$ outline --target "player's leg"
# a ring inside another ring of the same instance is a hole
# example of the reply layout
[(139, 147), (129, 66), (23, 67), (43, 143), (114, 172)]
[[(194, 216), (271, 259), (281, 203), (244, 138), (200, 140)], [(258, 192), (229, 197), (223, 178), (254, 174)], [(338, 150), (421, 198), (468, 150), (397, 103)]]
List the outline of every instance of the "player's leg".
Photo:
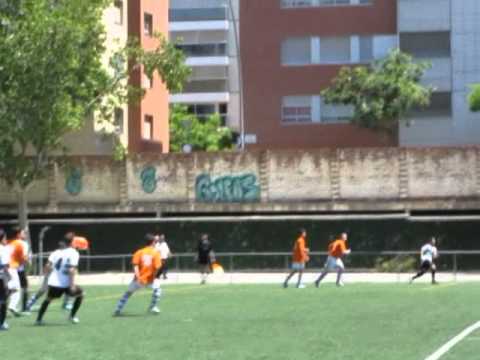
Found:
[(84, 297), (82, 288), (78, 286), (77, 285), (73, 291), (69, 289), (67, 293), (68, 297), (73, 297), (74, 299), (73, 305), (70, 314), (70, 320), (74, 323), (78, 323), (79, 321), (76, 315), (82, 303)]
[(0, 330), (8, 330), (8, 325), (5, 320), (6, 320), (7, 310), (7, 297), (8, 291), (7, 286), (4, 281), (4, 280), (0, 279)]
[(302, 283), (303, 269), (300, 269), (298, 272), (298, 278), (296, 287), (298, 288), (302, 288), (305, 287)]
[(42, 302), (40, 309), (38, 313), (36, 321), (36, 325), (43, 325), (43, 317), (49, 306), (51, 301), (54, 299), (61, 297), (65, 291), (65, 289), (56, 287), (49, 286), (48, 288), (47, 295), (46, 299)]
[(160, 281), (159, 279), (155, 279), (152, 285), (152, 289), (153, 289), (152, 295), (151, 302), (149, 306), (149, 311), (153, 313), (159, 313), (160, 311), (157, 306), (159, 300), (161, 296), (162, 292), (160, 285)]
[(436, 272), (436, 266), (433, 262), (431, 265), (430, 271), (431, 269), (432, 284), (437, 284), (437, 282), (435, 278)]
[(422, 261), (421, 267), (419, 272), (411, 278), (410, 283), (414, 281), (416, 279), (422, 276), (428, 271), (430, 267), (430, 263), (428, 261), (424, 261), (423, 263)]
[(343, 282), (342, 281), (342, 276), (344, 272), (344, 266), (343, 262), (339, 257), (336, 261), (337, 274), (336, 285), (339, 286), (344, 286)]
[(323, 280), (328, 273), (332, 267), (334, 263), (334, 258), (333, 258), (330, 256), (328, 256), (321, 274), (320, 275), (315, 282), (315, 286), (318, 287), (319, 287), (320, 282)]
[(201, 264), (200, 266), (201, 280), (201, 284), (206, 284), (207, 279), (209, 272), (209, 266), (211, 266), (207, 263), (208, 264)]
[(163, 278), (163, 279), (167, 279), (168, 265), (168, 259), (163, 259), (162, 262), (162, 266), (161, 270)]
[(122, 311), (129, 299), (132, 294), (143, 286), (139, 283), (138, 283), (136, 279), (133, 279), (129, 286), (127, 290), (120, 299), (118, 303), (117, 304), (114, 314), (116, 316), (120, 315)]
[(44, 278), (42, 282), (42, 285), (38, 291), (33, 295), (32, 296), (27, 303), (27, 311), (31, 311), (32, 308), (38, 300), (40, 298), (47, 292), (48, 288), (48, 283), (47, 285), (48, 280), (48, 276), (44, 276)]
[(17, 309), (18, 309), (18, 305), (20, 301), (20, 282), (17, 269), (9, 269), (10, 279), (8, 284), (8, 288), (10, 293), (10, 300), (8, 306), (8, 310), (16, 317), (20, 316), (20, 314)]
[(292, 269), (291, 271), (287, 276), (283, 283), (283, 287), (286, 288), (288, 287), (288, 283), (291, 278), (297, 273), (297, 270), (295, 269), (293, 263), (292, 265)]
[(28, 293), (28, 280), (27, 275), (25, 271), (19, 271), (19, 277), (21, 289), (21, 309), (24, 313), (25, 312), (27, 311)]

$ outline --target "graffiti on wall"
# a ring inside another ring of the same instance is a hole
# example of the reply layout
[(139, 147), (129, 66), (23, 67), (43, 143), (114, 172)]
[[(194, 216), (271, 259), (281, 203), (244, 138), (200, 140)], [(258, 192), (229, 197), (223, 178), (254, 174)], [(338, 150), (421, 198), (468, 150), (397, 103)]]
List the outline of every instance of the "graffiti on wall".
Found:
[(196, 179), (195, 189), (196, 195), (196, 200), (200, 202), (219, 203), (248, 202), (260, 201), (260, 187), (257, 183), (257, 177), (253, 174), (246, 174), (235, 176), (224, 176), (212, 179), (209, 174), (201, 174)]
[(83, 175), (81, 169), (75, 168), (71, 170), (66, 178), (65, 187), (65, 189), (70, 195), (75, 196), (81, 193), (83, 186), (82, 181), (82, 177)]
[(140, 175), (140, 177), (142, 188), (145, 193), (150, 194), (154, 193), (157, 187), (158, 181), (156, 174), (156, 168), (152, 166), (146, 166), (142, 171)]

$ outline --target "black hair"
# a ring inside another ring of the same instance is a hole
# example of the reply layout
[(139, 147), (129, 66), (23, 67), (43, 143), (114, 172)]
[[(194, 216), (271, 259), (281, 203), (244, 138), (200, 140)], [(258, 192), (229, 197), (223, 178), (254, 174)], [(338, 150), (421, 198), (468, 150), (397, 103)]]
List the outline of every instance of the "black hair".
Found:
[(23, 229), (20, 226), (16, 225), (10, 229), (10, 231), (9, 238), (14, 239), (12, 238), (17, 238), (19, 234), (20, 234)]
[(73, 231), (69, 231), (71, 232), (67, 232), (64, 236), (64, 242), (68, 245), (70, 245), (71, 244), (73, 240), (76, 235)]
[(3, 240), (6, 236), (6, 232), (2, 229), (0, 227), (0, 240)]
[(303, 234), (305, 232), (306, 234), (306, 229), (304, 228), (299, 228), (298, 233), (299, 236)]

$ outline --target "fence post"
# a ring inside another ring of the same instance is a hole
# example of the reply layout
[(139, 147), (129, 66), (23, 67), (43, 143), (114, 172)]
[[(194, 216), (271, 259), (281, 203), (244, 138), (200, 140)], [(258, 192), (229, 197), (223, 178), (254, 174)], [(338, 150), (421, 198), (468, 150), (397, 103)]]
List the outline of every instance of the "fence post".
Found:
[(232, 272), (233, 270), (233, 256), (231, 253), (229, 256), (229, 271)]
[(121, 260), (122, 259), (121, 263), (122, 261), (122, 273), (125, 273), (126, 271), (126, 269), (125, 256), (122, 256)]
[(179, 256), (175, 256), (175, 265), (176, 271), (178, 274), (180, 266), (179, 265), (180, 260)]
[(454, 281), (457, 281), (457, 255), (455, 252), (453, 255), (453, 267), (454, 277)]
[(289, 257), (288, 255), (284, 255), (284, 262), (286, 271), (290, 270), (289, 269)]

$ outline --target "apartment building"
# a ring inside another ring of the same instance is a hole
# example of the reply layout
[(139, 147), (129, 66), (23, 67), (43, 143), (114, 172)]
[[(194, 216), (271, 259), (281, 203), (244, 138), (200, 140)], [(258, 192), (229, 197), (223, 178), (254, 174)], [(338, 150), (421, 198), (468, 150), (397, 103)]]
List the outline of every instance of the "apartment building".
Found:
[(424, 83), (435, 87), (431, 105), (426, 111), (416, 111), (412, 113), (410, 126), (402, 126), (400, 130), (400, 144), (407, 146), (432, 146), (443, 145), (460, 146), (480, 143), (480, 120), (478, 115), (469, 111), (467, 98), (472, 84), (480, 82), (480, 0), (397, 0), (398, 12), (398, 30), (401, 49), (412, 54), (415, 58), (429, 61), (432, 66), (424, 78)]
[[(117, 107), (114, 112), (113, 126), (100, 122), (93, 116), (87, 119), (85, 127), (81, 130), (67, 136), (65, 140), (74, 155), (111, 155), (115, 146), (113, 138), (107, 135), (115, 132), (123, 145), (130, 153), (149, 152), (169, 152), (168, 101), (168, 92), (160, 77), (156, 73), (152, 79), (147, 78), (141, 68), (131, 73), (130, 81), (132, 85), (143, 87), (146, 91), (145, 96), (138, 104), (130, 105), (125, 104)], [(103, 19), (106, 31), (106, 51), (103, 57), (103, 62), (106, 67), (115, 50), (124, 46), (129, 37), (136, 37), (145, 49), (153, 49), (158, 45), (153, 36), (154, 32), (164, 33), (168, 37), (168, 0), (157, 1), (153, 0), (130, 1), (126, 0), (116, 0), (104, 12)]]
[(170, 104), (184, 104), (201, 119), (215, 113), (219, 113), (224, 123), (238, 133), (241, 127), (241, 106), (242, 102), (239, 84), (240, 71), (238, 65), (238, 34), (239, 27), (238, 0), (170, 0), (169, 22), (170, 40), (178, 42), (178, 47), (184, 51), (187, 57), (187, 65), (191, 66), (192, 73), (182, 92), (170, 95)]
[[(467, 97), (470, 85), (480, 81), (480, 0), (266, 0), (258, 1), (242, 0), (240, 4), (240, 32), (245, 117), (245, 138), (249, 149), (363, 146), (433, 146), (478, 144), (480, 140), (480, 120), (468, 110)], [(392, 49), (398, 47), (418, 59), (430, 61), (432, 66), (425, 75), (423, 83), (434, 87), (431, 105), (426, 109), (415, 109), (409, 115), (409, 126), (402, 125), (399, 130), (398, 142), (364, 129), (347, 124), (353, 110), (349, 107), (324, 104), (319, 92), (326, 88), (342, 66), (365, 64), (383, 57)]]

